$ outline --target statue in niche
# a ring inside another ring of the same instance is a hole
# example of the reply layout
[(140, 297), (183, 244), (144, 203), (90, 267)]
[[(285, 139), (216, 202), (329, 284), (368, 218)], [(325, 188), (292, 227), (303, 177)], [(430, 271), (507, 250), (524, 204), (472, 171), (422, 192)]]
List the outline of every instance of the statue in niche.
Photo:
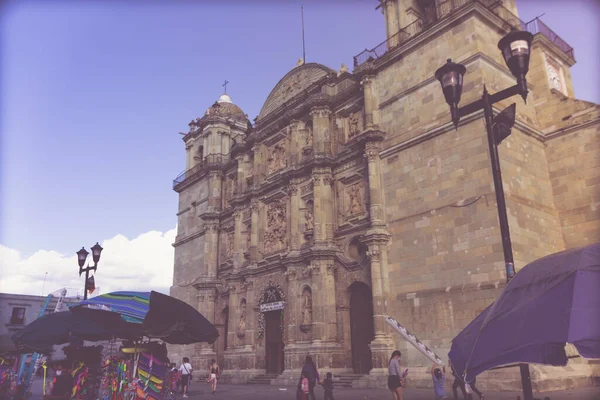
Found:
[(307, 129), (306, 144), (307, 148), (308, 147), (313, 145), (313, 133), (311, 128)]
[(314, 219), (312, 203), (308, 202), (305, 214), (305, 230), (308, 231), (312, 230), (314, 227)]
[(358, 183), (349, 187), (347, 191), (348, 195), (349, 202), (348, 206), (347, 215), (354, 215), (359, 214), (363, 212), (363, 206), (361, 189), (363, 185), (362, 183)]
[(239, 338), (243, 338), (245, 336), (246, 322), (246, 301), (244, 300), (243, 299), (240, 305), (240, 319), (238, 324), (237, 335)]
[(312, 294), (310, 288), (305, 287), (303, 291), (303, 298), (301, 316), (302, 317), (301, 324), (301, 331), (308, 332), (312, 323)]
[(358, 114), (356, 113), (351, 113), (348, 118), (349, 134), (348, 138), (352, 138), (355, 136), (359, 133), (359, 121)]

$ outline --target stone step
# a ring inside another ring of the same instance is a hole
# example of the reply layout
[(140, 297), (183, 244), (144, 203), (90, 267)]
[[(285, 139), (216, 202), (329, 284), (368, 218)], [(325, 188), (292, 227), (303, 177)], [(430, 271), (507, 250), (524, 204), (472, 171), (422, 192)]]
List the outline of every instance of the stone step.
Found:
[(275, 379), (279, 376), (276, 374), (263, 374), (265, 375), (260, 375), (253, 378), (249, 381), (248, 380), (248, 384), (261, 385), (270, 385), (272, 379)]

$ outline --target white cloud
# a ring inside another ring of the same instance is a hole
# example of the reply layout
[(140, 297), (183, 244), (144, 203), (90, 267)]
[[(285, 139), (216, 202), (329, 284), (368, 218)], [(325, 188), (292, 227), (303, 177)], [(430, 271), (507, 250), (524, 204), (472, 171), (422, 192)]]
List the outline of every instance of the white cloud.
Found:
[[(120, 234), (99, 244), (104, 248), (96, 273), (95, 283), (101, 294), (121, 290), (148, 291), (153, 289), (167, 294), (173, 280), (174, 249), (171, 244), (175, 241), (176, 228), (163, 233), (154, 230), (143, 234), (131, 240)], [(79, 278), (77, 258), (75, 254), (65, 255), (55, 251), (41, 250), (24, 259), (17, 250), (0, 245), (0, 292), (38, 295), (47, 294), (64, 287), (68, 289), (68, 296), (83, 295), (84, 275)], [(87, 260), (93, 264), (90, 253)], [(47, 277), (44, 285), (44, 279), (47, 271)], [(91, 295), (98, 295), (98, 290)]]

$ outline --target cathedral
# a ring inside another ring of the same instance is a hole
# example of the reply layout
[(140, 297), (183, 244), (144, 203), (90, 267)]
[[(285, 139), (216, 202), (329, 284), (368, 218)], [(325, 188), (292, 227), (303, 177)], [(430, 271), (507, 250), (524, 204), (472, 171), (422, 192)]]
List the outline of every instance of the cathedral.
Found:
[[(519, 19), (515, 0), (381, 0), (377, 7), (383, 14), (387, 35), (386, 41), (355, 56), (352, 71), (343, 65), (339, 72), (321, 64), (300, 62), (273, 87), (254, 123), (225, 93), (200, 117), (193, 120), (184, 136), (187, 169), (172, 182), (179, 201), (172, 295), (193, 305), (217, 327), (221, 335), (216, 343), (169, 347), (172, 360), (189, 356), (196, 371), (204, 368), (213, 357), (223, 368), (223, 381), (242, 383), (260, 379), (276, 384), (296, 384), (304, 357), (311, 355), (322, 372), (331, 372), (355, 387), (381, 387), (392, 350), (401, 349), (403, 366), (411, 369), (408, 385), (429, 387), (432, 382), (425, 372), (431, 363), (387, 326), (385, 316), (394, 317), (446, 362), (452, 338), (498, 297), (507, 281), (483, 111), (463, 118), (456, 130), (435, 72), (449, 58), (466, 66), (461, 104), (479, 100), (485, 87), (493, 93), (516, 84), (496, 44), (513, 27), (533, 33), (528, 79), (528, 102), (516, 96), (493, 107), (495, 113), (516, 102), (516, 120), (510, 136), (498, 147), (516, 270), (545, 255), (598, 241), (600, 234), (600, 105), (575, 99), (569, 68), (575, 64), (574, 50), (539, 19), (526, 23)], [(530, 366), (534, 390), (590, 385), (600, 374), (600, 364), (580, 358), (573, 349), (568, 349), (571, 358), (566, 368)], [(477, 385), (483, 388), (513, 389), (521, 387), (518, 366), (484, 372)]]

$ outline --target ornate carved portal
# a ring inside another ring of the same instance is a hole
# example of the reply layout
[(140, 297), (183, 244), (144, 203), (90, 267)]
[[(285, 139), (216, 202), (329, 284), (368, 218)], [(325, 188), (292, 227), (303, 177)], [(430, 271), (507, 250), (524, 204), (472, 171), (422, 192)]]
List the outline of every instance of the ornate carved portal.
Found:
[[(284, 293), (279, 284), (268, 282), (265, 288), (262, 292), (257, 302), (259, 307), (264, 304), (272, 303), (280, 301), (285, 301), (286, 297)], [(265, 332), (265, 318), (264, 313), (261, 312), (259, 315), (259, 323), (257, 335), (258, 339), (263, 339)], [(283, 336), (284, 325), (283, 322), (283, 310), (281, 310), (281, 323), (280, 327)]]
[(264, 252), (268, 254), (287, 248), (287, 210), (286, 203), (283, 199), (269, 204), (267, 208), (267, 229), (265, 230), (263, 242), (264, 244)]

